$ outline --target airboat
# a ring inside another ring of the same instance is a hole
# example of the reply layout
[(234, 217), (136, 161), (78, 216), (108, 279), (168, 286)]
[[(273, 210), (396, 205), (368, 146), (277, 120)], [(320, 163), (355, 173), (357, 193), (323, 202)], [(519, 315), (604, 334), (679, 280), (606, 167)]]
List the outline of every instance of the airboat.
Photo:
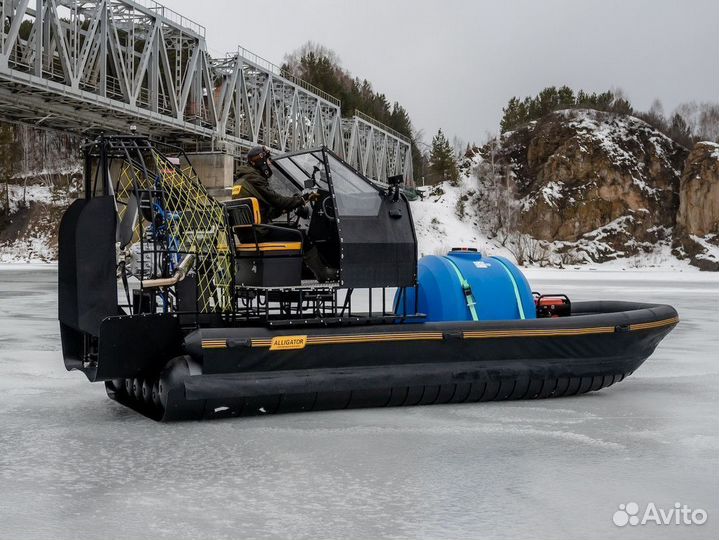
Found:
[[(572, 302), (562, 294), (536, 294), (513, 262), (466, 247), (418, 259), (417, 241), (409, 203), (396, 176), (381, 185), (363, 176), (324, 146), (273, 158), (271, 185), (285, 195), (311, 189), (321, 194), (310, 210), (266, 223), (255, 199), (248, 197), (221, 201), (208, 193), (183, 150), (138, 136), (102, 136), (85, 145), (84, 195), (64, 213), (59, 230), (59, 318), (65, 367), (83, 372), (91, 382), (103, 381), (109, 397), (150, 418), (164, 421), (364, 407), (381, 407), (573, 396), (615, 385), (637, 370), (679, 320), (672, 306), (621, 301)], [(315, 245), (328, 265), (339, 270), (337, 282), (319, 283), (303, 263), (302, 255), (308, 244)]]

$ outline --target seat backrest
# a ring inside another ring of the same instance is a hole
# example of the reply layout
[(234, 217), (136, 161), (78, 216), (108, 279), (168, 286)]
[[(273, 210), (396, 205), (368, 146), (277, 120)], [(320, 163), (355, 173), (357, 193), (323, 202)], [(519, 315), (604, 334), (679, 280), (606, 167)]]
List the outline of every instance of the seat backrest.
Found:
[(229, 227), (233, 230), (238, 229), (250, 228), (254, 225), (261, 223), (261, 217), (258, 200), (253, 197), (246, 197), (229, 201), (225, 203), (225, 207), (227, 214)]

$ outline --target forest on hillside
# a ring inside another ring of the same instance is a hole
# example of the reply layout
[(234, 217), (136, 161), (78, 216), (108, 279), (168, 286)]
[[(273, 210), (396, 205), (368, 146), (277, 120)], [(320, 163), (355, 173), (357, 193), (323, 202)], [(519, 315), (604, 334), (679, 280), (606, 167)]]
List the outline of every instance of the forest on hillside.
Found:
[(392, 101), (383, 93), (375, 89), (369, 80), (354, 76), (342, 66), (338, 55), (330, 49), (314, 42), (307, 42), (296, 50), (286, 55), (281, 69), (286, 73), (299, 78), (328, 93), (341, 101), (341, 109), (343, 117), (351, 117), (358, 110), (410, 139), (412, 143), (413, 165), (416, 177), (426, 168), (426, 158), (419, 149), (418, 143), (422, 135), (415, 130), (408, 112), (398, 101)]
[(515, 97), (510, 98), (503, 111), (500, 127), (503, 133), (537, 120), (554, 111), (564, 109), (587, 109), (624, 114), (638, 117), (686, 148), (690, 148), (697, 142), (703, 140), (719, 142), (719, 104), (690, 102), (679, 105), (672, 114), (665, 116), (664, 109), (660, 101), (655, 100), (648, 111), (636, 110), (621, 90), (610, 90), (598, 93), (581, 90), (575, 91), (566, 85), (558, 88), (554, 86), (546, 87), (535, 96), (528, 96), (522, 99)]
[[(306, 81), (341, 100), (342, 116), (352, 116), (355, 110), (359, 110), (411, 139), (412, 143), (414, 176), (417, 184), (433, 184), (444, 181), (456, 182), (460, 176), (462, 160), (467, 156), (476, 154), (477, 144), (460, 141), (440, 128), (433, 136), (429, 145), (422, 140), (424, 134), (414, 127), (409, 113), (399, 102), (390, 100), (387, 95), (374, 88), (370, 80), (354, 76), (347, 68), (343, 67), (337, 54), (329, 48), (313, 42), (308, 42), (285, 56), (282, 71)], [(665, 114), (662, 104), (657, 99), (647, 111), (636, 109), (620, 88), (598, 92), (576, 90), (565, 85), (545, 87), (534, 96), (511, 97), (503, 109), (499, 128), (503, 134), (540, 119), (552, 112), (563, 109), (589, 109), (638, 117), (685, 148), (691, 149), (696, 142), (703, 140), (719, 142), (719, 104), (690, 102), (682, 104), (669, 114)]]

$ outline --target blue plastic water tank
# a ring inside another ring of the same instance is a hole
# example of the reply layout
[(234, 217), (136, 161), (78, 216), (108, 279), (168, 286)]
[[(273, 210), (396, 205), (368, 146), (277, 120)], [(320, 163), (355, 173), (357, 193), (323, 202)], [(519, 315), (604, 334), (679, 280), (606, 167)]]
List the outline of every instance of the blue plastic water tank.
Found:
[[(500, 320), (535, 319), (536, 311), (531, 289), (525, 277), (514, 264), (505, 258), (496, 256), (484, 257), (477, 251), (453, 250), (445, 256), (426, 256), (420, 259), (418, 266), (418, 312), (426, 314), (426, 321), (461, 321), (474, 320), (468, 305), (468, 297), (462, 284), (462, 278), (466, 281), (474, 299), (477, 319), (481, 321)], [(398, 293), (395, 299), (395, 309), (397, 313), (403, 313), (406, 304), (408, 314), (414, 312), (415, 300), (415, 289), (406, 289), (406, 302)]]

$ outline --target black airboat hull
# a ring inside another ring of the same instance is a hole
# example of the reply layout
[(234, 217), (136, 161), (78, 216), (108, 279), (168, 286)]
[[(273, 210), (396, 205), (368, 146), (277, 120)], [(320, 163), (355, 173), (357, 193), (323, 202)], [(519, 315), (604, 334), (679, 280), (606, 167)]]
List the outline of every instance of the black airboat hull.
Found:
[[(67, 365), (84, 371), (91, 380), (104, 380), (110, 397), (157, 421), (212, 418), (318, 410), (545, 398), (576, 395), (610, 386), (634, 372), (678, 322), (676, 311), (671, 306), (622, 302), (575, 302), (572, 317), (500, 322), (411, 323), (271, 330), (257, 327), (200, 329), (183, 336), (176, 318), (158, 315), (108, 318), (101, 324), (98, 362), (95, 366)], [(289, 341), (290, 350), (276, 350), (272, 338), (291, 336)]]

